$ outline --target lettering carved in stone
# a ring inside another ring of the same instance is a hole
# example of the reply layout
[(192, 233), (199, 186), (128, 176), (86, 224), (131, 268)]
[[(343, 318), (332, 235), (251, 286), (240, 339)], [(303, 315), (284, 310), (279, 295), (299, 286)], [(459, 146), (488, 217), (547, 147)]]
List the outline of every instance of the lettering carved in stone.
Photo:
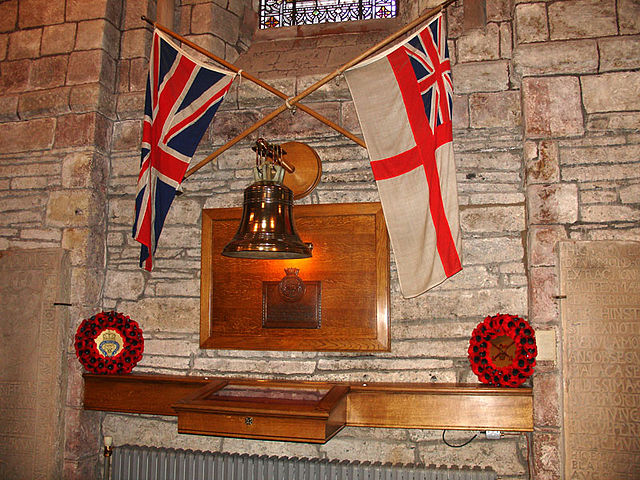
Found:
[(640, 242), (587, 241), (587, 242), (560, 242), (560, 272), (561, 294), (567, 296), (562, 301), (564, 404), (565, 478), (606, 479), (615, 478), (621, 480), (637, 478), (640, 467)]
[(64, 431), (64, 397), (66, 390), (64, 370), (67, 314), (63, 307), (55, 307), (54, 302), (68, 302), (69, 269), (67, 255), (62, 249), (0, 251), (0, 394), (0, 478), (23, 479), (51, 479), (62, 478), (62, 459)]

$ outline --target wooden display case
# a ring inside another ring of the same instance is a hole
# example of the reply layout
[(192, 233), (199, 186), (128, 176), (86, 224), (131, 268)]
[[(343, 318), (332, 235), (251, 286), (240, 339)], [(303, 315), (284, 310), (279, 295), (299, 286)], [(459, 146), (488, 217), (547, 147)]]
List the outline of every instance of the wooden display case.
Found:
[(190, 397), (179, 401), (172, 405), (178, 416), (178, 433), (187, 433), (315, 443), (324, 443), (346, 425), (346, 409), (348, 386), (321, 382), (287, 382), (252, 380), (218, 380), (212, 382)]

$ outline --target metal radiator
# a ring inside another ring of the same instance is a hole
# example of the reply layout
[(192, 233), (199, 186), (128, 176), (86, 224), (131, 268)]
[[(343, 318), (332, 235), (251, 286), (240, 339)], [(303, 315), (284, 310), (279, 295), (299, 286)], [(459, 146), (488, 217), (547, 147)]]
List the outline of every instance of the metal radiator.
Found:
[(489, 470), (448, 468), (419, 465), (398, 465), (364, 462), (333, 461), (318, 459), (232, 454), (156, 448), (124, 445), (113, 449), (112, 462), (112, 480), (496, 480), (496, 472)]

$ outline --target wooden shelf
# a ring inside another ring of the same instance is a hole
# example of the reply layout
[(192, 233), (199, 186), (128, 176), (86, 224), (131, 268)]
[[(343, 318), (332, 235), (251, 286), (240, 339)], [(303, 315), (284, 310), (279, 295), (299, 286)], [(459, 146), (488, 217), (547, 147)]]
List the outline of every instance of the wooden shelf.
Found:
[[(533, 430), (533, 400), (531, 388), (503, 388), (472, 384), (351, 383), (341, 382), (304, 382), (261, 380), (259, 384), (299, 387), (324, 385), (328, 388), (339, 387), (346, 397), (346, 416), (343, 421), (346, 426), (393, 428), (454, 429), (463, 430), (492, 430), (520, 432)], [(269, 416), (277, 416), (274, 412), (285, 407), (270, 407), (268, 411), (257, 411), (250, 405), (242, 405), (233, 412), (221, 410), (218, 404), (202, 402), (203, 392), (214, 391), (216, 386), (229, 383), (254, 384), (256, 380), (242, 380), (230, 378), (154, 375), (146, 374), (107, 375), (85, 374), (84, 408), (92, 410), (179, 416), (179, 422), (186, 426), (196, 416), (208, 411), (212, 423), (218, 414), (229, 413), (240, 415), (259, 414)], [(184, 432), (269, 439), (269, 435), (255, 435), (245, 432), (220, 431), (200, 424), (197, 432), (190, 427), (183, 428)], [(179, 409), (189, 414), (180, 421)], [(315, 440), (287, 438), (296, 441), (319, 441)], [(205, 416), (199, 416), (198, 422), (206, 422)], [(333, 428), (338, 430), (343, 426), (334, 423)], [(307, 417), (317, 415), (309, 411)], [(273, 434), (271, 438), (283, 438)]]

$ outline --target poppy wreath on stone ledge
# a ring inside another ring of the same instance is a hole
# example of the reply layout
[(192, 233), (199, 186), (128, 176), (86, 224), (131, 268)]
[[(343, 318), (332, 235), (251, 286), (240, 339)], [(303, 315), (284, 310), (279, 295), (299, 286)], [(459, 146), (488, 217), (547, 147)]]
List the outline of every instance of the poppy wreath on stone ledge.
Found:
[(517, 316), (505, 314), (499, 314), (494, 316), (488, 316), (473, 330), (469, 345), (468, 354), (472, 369), (482, 383), (501, 386), (517, 387), (526, 381), (533, 373), (536, 362), (537, 349), (534, 331), (527, 321)]
[(142, 357), (144, 342), (142, 332), (138, 324), (127, 316), (114, 311), (99, 313), (87, 319), (83, 320), (77, 330), (74, 343), (77, 357), (88, 372), (101, 374), (112, 374), (129, 373)]

